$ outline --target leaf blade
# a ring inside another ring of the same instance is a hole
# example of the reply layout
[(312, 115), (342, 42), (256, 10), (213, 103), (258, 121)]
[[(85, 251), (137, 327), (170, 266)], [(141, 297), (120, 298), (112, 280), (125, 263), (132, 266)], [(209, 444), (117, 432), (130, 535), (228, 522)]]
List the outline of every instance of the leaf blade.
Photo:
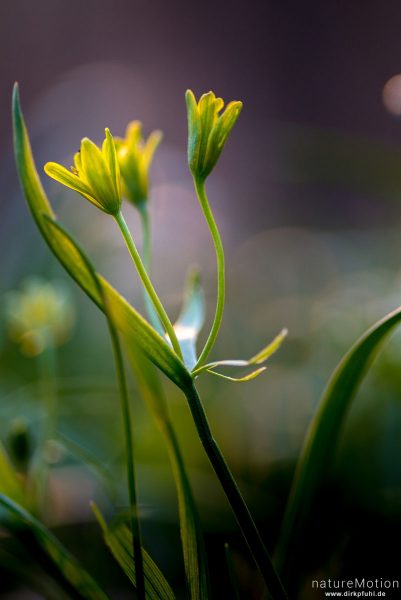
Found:
[(175, 431), (169, 415), (165, 396), (158, 377), (153, 366), (138, 349), (131, 346), (128, 350), (128, 358), (139, 384), (140, 391), (147, 405), (155, 418), (156, 424), (164, 438), (168, 453), (175, 484), (178, 502), (180, 525), (180, 530), (187, 585), (191, 600), (206, 600), (210, 599), (207, 560), (198, 515), (183, 457)]
[(10, 513), (17, 524), (27, 529), (32, 533), (35, 540), (50, 559), (67, 583), (72, 586), (80, 596), (86, 600), (107, 600), (108, 596), (103, 592), (95, 581), (80, 564), (64, 547), (50, 531), (22, 507), (2, 494), (0, 494), (0, 505)]
[[(136, 586), (136, 575), (135, 562), (133, 557), (131, 533), (128, 527), (122, 523), (117, 523), (114, 527), (107, 525), (104, 518), (96, 504), (92, 502), (92, 508), (102, 530), (105, 541), (114, 557), (134, 586)], [(142, 548), (143, 559), (144, 563), (145, 587), (146, 596), (147, 600), (175, 600), (175, 596), (170, 586), (162, 573), (146, 550)]]
[(260, 365), (267, 361), (281, 346), (288, 333), (288, 329), (282, 329), (280, 333), (268, 344), (260, 351), (255, 355), (249, 359), (236, 359), (220, 360), (208, 363), (192, 371), (192, 375), (196, 376), (205, 371), (231, 381), (243, 382), (253, 379), (262, 373), (267, 368), (263, 367), (259, 368), (253, 371), (249, 374), (241, 378), (230, 377), (215, 371), (215, 367), (244, 367), (256, 365)]
[(305, 518), (311, 509), (314, 497), (321, 483), (325, 478), (331, 465), (331, 458), (343, 427), (348, 411), (360, 384), (371, 363), (388, 336), (401, 321), (401, 307), (387, 315), (373, 326), (356, 342), (342, 359), (330, 378), (318, 408), (308, 430), (298, 463), (283, 521), (275, 558), (279, 570), (285, 577), (289, 578), (296, 552), (297, 540), (302, 538), (302, 529)]

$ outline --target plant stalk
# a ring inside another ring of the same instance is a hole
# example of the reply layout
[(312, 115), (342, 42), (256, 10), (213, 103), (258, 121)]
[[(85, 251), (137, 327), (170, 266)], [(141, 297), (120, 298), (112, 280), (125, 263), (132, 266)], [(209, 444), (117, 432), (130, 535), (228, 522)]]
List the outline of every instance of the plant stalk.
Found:
[(181, 360), (183, 360), (181, 349), (176, 335), (174, 329), (168, 316), (155, 290), (140, 256), (125, 220), (121, 212), (120, 212), (114, 217), (120, 229), (142, 282), (161, 321), (170, 339), (172, 345), (176, 353)]
[(274, 566), (249, 510), (218, 445), (213, 436), (200, 397), (194, 384), (184, 392), (199, 436), (206, 453), (226, 495), (245, 540), (265, 582), (273, 600), (287, 600), (287, 595)]
[(213, 324), (207, 340), (194, 369), (196, 369), (202, 364), (209, 354), (216, 340), (222, 320), (225, 301), (225, 259), (223, 246), (219, 231), (209, 204), (205, 189), (205, 183), (203, 179), (194, 177), (194, 185), (202, 210), (210, 231), (215, 249), (217, 269), (217, 297), (216, 306)]
[(145, 591), (145, 583), (140, 526), (139, 519), (139, 513), (137, 500), (133, 441), (130, 410), (127, 386), (122, 355), (121, 348), (117, 332), (109, 319), (108, 320), (109, 330), (112, 343), (115, 366), (120, 398), (124, 429), (126, 449), (126, 455), (127, 477), (130, 507), (130, 521), (132, 536), (133, 552), (136, 574), (136, 588), (138, 600), (146, 600)]
[(39, 512), (43, 508), (46, 496), (47, 490), (49, 471), (49, 463), (46, 458), (46, 452), (47, 442), (56, 437), (57, 419), (57, 367), (56, 352), (52, 340), (48, 339), (43, 350), (37, 357), (37, 361), (39, 382), (44, 421), (40, 431), (39, 443), (30, 467), (30, 476), (28, 481), (33, 488), (32, 494), (36, 497), (37, 508)]
[(56, 433), (57, 423), (57, 362), (56, 351), (51, 340), (49, 341), (42, 352), (37, 357), (38, 362), (41, 393), (44, 401), (44, 406), (46, 413), (45, 418), (46, 418), (42, 439), (43, 447), (48, 440), (54, 438)]

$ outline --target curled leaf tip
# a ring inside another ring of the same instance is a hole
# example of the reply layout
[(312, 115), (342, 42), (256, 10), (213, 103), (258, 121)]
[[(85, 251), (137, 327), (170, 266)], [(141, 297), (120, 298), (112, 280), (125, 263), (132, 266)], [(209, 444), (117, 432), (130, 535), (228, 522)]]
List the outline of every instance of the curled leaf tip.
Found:
[(192, 376), (197, 377), (201, 372), (206, 371), (210, 373), (232, 381), (244, 382), (253, 379), (266, 370), (266, 366), (262, 366), (256, 369), (244, 377), (238, 378), (230, 377), (214, 370), (218, 367), (231, 367), (240, 368), (263, 364), (279, 349), (288, 332), (287, 329), (282, 329), (282, 331), (266, 346), (259, 352), (248, 360), (239, 359), (219, 360), (202, 366), (192, 371)]

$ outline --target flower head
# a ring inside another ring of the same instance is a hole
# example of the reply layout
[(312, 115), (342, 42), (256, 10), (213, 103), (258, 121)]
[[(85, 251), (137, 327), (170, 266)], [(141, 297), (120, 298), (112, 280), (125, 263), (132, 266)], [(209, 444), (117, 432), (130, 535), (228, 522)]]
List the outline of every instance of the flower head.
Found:
[(80, 151), (74, 155), (74, 165), (70, 170), (54, 162), (48, 162), (44, 168), (45, 172), (54, 179), (76, 191), (104, 212), (113, 215), (118, 214), (121, 206), (121, 196), (120, 173), (114, 141), (108, 128), (104, 131), (106, 136), (101, 149), (88, 138), (84, 138), (81, 142)]
[(125, 138), (114, 138), (122, 179), (123, 196), (135, 205), (138, 206), (147, 200), (149, 187), (149, 171), (153, 156), (162, 138), (162, 133), (157, 130), (151, 133), (146, 142), (142, 135), (142, 124), (138, 121), (133, 121), (127, 126)]
[(213, 92), (204, 93), (197, 103), (192, 90), (187, 90), (186, 95), (188, 122), (188, 158), (189, 166), (193, 176), (205, 179), (213, 169), (220, 155), (228, 136), (242, 109), (242, 101), (231, 101), (223, 112), (224, 102), (221, 98), (217, 98)]
[(39, 354), (47, 348), (61, 345), (68, 340), (74, 321), (74, 310), (68, 292), (61, 283), (41, 281), (40, 279), (32, 278), (26, 280), (21, 291), (13, 291), (8, 293), (5, 298), (5, 312), (10, 335), (20, 346), (22, 352), (29, 356), (34, 356)]

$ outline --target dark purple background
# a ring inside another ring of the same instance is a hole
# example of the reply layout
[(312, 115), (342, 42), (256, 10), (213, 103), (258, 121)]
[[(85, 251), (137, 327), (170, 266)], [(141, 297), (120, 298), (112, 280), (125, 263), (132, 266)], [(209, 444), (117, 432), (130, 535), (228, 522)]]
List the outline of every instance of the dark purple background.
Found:
[[(190, 86), (198, 94), (211, 88), (226, 99), (242, 99), (246, 106), (217, 171), (227, 186), (224, 205), (229, 207), (231, 217), (252, 230), (278, 225), (358, 226), (384, 224), (398, 218), (397, 198), (401, 196), (401, 181), (396, 160), (390, 168), (387, 161), (372, 183), (375, 156), (366, 163), (363, 155), (346, 154), (348, 145), (341, 136), (341, 148), (332, 155), (330, 132), (356, 134), (381, 154), (382, 144), (394, 144), (396, 153), (401, 142), (401, 126), (384, 110), (381, 94), (384, 83), (401, 69), (401, 5), (398, 1), (274, 2), (183, 2), (116, 0), (40, 0), (18, 0), (0, 3), (0, 130), (2, 206), (17, 187), (12, 169), (9, 107), (12, 82), (19, 79), (26, 115), (37, 114), (50, 87), (69, 77), (71, 70), (89, 63), (88, 73), (96, 62), (99, 71), (105, 62), (133, 74), (124, 85), (124, 74), (112, 81), (105, 68), (102, 95), (90, 80), (81, 92), (48, 106), (49, 122), (45, 131), (38, 124), (37, 139), (56, 140), (60, 118), (75, 140), (108, 124), (120, 131), (130, 117), (146, 118), (148, 128), (159, 127), (165, 132), (165, 139), (185, 160), (186, 126), (183, 93)], [(314, 167), (321, 154), (310, 127), (329, 131), (327, 159), (322, 159), (323, 166)], [(354, 160), (360, 165), (355, 183), (349, 181)], [(66, 139), (64, 152), (71, 152), (72, 139)], [(309, 156), (307, 166), (302, 164), (305, 154)], [(299, 133), (298, 125), (308, 128)], [(35, 131), (33, 116), (30, 122)]]

